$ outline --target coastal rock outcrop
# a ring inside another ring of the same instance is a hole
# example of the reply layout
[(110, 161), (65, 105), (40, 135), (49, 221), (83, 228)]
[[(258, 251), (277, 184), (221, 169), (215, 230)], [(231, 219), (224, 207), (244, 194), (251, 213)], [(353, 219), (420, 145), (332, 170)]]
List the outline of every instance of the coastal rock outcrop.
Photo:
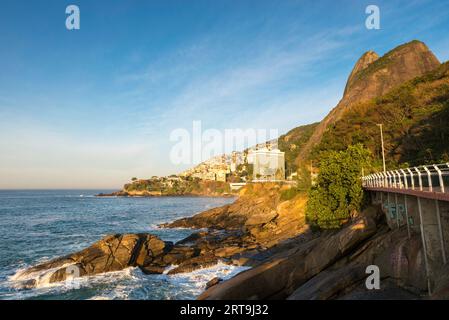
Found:
[(234, 262), (233, 257), (246, 250), (252, 249), (254, 254), (258, 253), (258, 244), (245, 242), (241, 232), (237, 230), (226, 232), (212, 230), (207, 232), (196, 232), (175, 244), (160, 240), (157, 236), (145, 233), (139, 234), (117, 234), (107, 236), (85, 249), (29, 268), (16, 274), (12, 279), (22, 288), (30, 288), (65, 280), (72, 277), (90, 276), (102, 273), (122, 270), (129, 267), (138, 267), (146, 274), (161, 274), (170, 266), (175, 266), (167, 272), (173, 274), (188, 272), (215, 265), (220, 261), (231, 264)]
[(222, 279), (217, 277), (212, 278), (210, 281), (209, 280), (206, 284), (206, 289), (207, 289), (217, 284), (222, 281)]
[(361, 265), (353, 264), (351, 265), (343, 266), (339, 268), (334, 268), (320, 272), (314, 277), (302, 285), (291, 294), (287, 299), (290, 300), (323, 300), (332, 299), (343, 291), (347, 290), (359, 282), (366, 279), (365, 266)]
[(281, 193), (292, 188), (288, 185), (270, 184), (253, 184), (243, 189), (240, 197), (235, 203), (206, 211), (189, 218), (181, 219), (162, 226), (173, 227), (207, 228), (209, 230), (195, 232), (177, 243), (165, 242), (152, 234), (119, 234), (107, 236), (84, 250), (34, 266), (14, 276), (18, 280), (23, 280), (24, 286), (35, 286), (43, 279), (49, 283), (65, 280), (76, 268), (76, 276), (87, 276), (101, 273), (121, 270), (128, 267), (139, 267), (145, 274), (163, 273), (168, 266), (174, 266), (167, 274), (190, 272), (199, 268), (210, 267), (220, 261), (227, 263), (240, 265), (245, 264), (255, 265), (261, 254), (269, 248), (304, 231), (305, 225), (304, 208), (306, 199), (304, 195), (298, 195), (289, 200), (281, 200)]
[(212, 287), (202, 294), (198, 299), (284, 299), (293, 293), (296, 289), (314, 276), (321, 272), (352, 251), (361, 243), (376, 233), (378, 220), (380, 215), (375, 208), (371, 208), (350, 225), (337, 232), (329, 232), (316, 239), (307, 242), (299, 246), (272, 256), (268, 261), (254, 268), (241, 273), (229, 280)]
[[(372, 206), (367, 208), (341, 229), (315, 232), (305, 228), (299, 233), (287, 239), (269, 242), (267, 236), (275, 239), (276, 225), (281, 230), (289, 227), (289, 223), (280, 219), (293, 203), (289, 200), (274, 203), (276, 215), (271, 208), (265, 212), (272, 218), (255, 219), (257, 214), (247, 216), (241, 228), (201, 230), (174, 244), (163, 241), (151, 234), (119, 234), (107, 236), (84, 250), (35, 266), (16, 275), (15, 280), (21, 281), (23, 287), (35, 287), (44, 282), (54, 282), (66, 280), (75, 266), (79, 272), (78, 276), (87, 276), (105, 272), (121, 270), (128, 267), (139, 267), (145, 274), (158, 274), (166, 272), (170, 275), (212, 266), (220, 261), (231, 264), (252, 266), (253, 268), (243, 272), (226, 281), (215, 279), (208, 284), (200, 299), (334, 299), (419, 298), (427, 285), (424, 270), (424, 262), (419, 235), (414, 234), (408, 239), (407, 229), (389, 230), (380, 207)], [(382, 290), (375, 294), (366, 290), (364, 286), (366, 265), (377, 265), (382, 271)], [(254, 234), (253, 225), (267, 233), (260, 243)], [(441, 296), (447, 296), (447, 287), (442, 286), (437, 293)], [(274, 229), (265, 230), (267, 225)], [(175, 266), (167, 271), (167, 266)]]
[[(251, 269), (243, 272), (231, 279), (220, 283), (206, 290), (198, 299), (279, 299), (302, 300), (333, 299), (419, 299), (427, 294), (427, 283), (421, 239), (419, 234), (412, 233), (409, 239), (406, 227), (390, 230), (385, 222), (384, 215), (380, 208), (372, 206), (366, 209), (352, 222), (338, 231), (326, 231), (315, 237), (301, 243), (291, 239), (292, 246), (280, 246), (280, 249), (272, 251), (269, 257)], [(366, 290), (365, 281), (367, 276), (365, 268), (370, 265), (377, 265), (381, 271), (381, 290)], [(442, 278), (434, 296), (442, 298), (448, 296), (447, 273), (440, 271)]]
[[(390, 230), (386, 227), (381, 226), (373, 237), (348, 256), (338, 261), (329, 268), (321, 272), (296, 289), (287, 299), (294, 300), (339, 299), (395, 299), (410, 298), (415, 299), (426, 293), (427, 287), (424, 262), (421, 247), (421, 240), (419, 234), (412, 234), (411, 238), (408, 238), (406, 230)], [(370, 265), (376, 265), (381, 271), (381, 291), (373, 292), (365, 289), (365, 281), (367, 276), (365, 268)]]
[(123, 186), (122, 190), (110, 193), (102, 193), (96, 195), (99, 197), (149, 197), (172, 196), (199, 196), (222, 197), (232, 197), (233, 195), (228, 183), (220, 181), (192, 179), (185, 177), (171, 176), (169, 177), (153, 177), (150, 179), (138, 179), (134, 178), (131, 183), (128, 183)]
[(130, 267), (145, 267), (151, 265), (154, 260), (171, 250), (174, 245), (170, 242), (164, 242), (154, 235), (142, 233), (143, 234), (116, 234), (107, 236), (85, 249), (60, 258), (57, 258), (30, 268), (15, 275), (14, 279), (18, 280), (23, 282), (25, 286), (36, 286), (43, 281), (50, 283), (62, 281), (71, 276), (84, 276), (93, 275), (106, 272), (117, 271)]
[(281, 196), (283, 192), (289, 190), (292, 186), (271, 183), (255, 184), (248, 185), (241, 191), (240, 196), (234, 203), (200, 213), (194, 216), (177, 220), (160, 226), (170, 228), (184, 227), (185, 228), (206, 228), (224, 230), (241, 230), (244, 242), (256, 242), (265, 246), (269, 247), (281, 241), (292, 237), (302, 232), (305, 227), (305, 219), (304, 210), (306, 203), (306, 195), (298, 195), (289, 200), (282, 200)]

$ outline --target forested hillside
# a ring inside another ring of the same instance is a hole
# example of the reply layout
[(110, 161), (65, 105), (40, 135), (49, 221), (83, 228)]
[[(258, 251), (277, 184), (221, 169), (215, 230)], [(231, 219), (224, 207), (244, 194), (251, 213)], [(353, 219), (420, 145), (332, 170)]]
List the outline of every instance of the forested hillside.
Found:
[(319, 152), (327, 150), (344, 150), (348, 145), (361, 143), (371, 150), (380, 162), (381, 156), (381, 148), (379, 127), (375, 124), (383, 123), (387, 165), (392, 168), (400, 164), (405, 165), (413, 165), (429, 163), (445, 162), (449, 161), (449, 62), (446, 62), (433, 71), (409, 81), (382, 96), (367, 102), (360, 103), (353, 106), (344, 114), (342, 118), (327, 128), (320, 143), (313, 148), (311, 158), (319, 159)]

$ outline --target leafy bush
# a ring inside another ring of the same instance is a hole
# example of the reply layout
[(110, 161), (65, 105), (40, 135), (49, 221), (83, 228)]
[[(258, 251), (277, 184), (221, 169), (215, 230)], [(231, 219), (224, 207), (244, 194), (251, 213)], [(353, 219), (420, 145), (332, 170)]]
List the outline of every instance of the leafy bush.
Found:
[(293, 199), (300, 191), (296, 188), (295, 187), (291, 187), (291, 188), (283, 190), (280, 193), (280, 199), (281, 201), (285, 201)]
[(352, 211), (359, 210), (362, 203), (363, 196), (363, 192), (361, 184), (362, 168), (367, 167), (371, 153), (360, 144), (349, 146), (346, 151), (331, 151), (322, 153), (321, 158), (318, 177), (316, 183), (311, 189), (309, 193), (309, 198), (306, 209), (306, 218), (308, 223), (323, 229), (338, 228), (349, 219)]

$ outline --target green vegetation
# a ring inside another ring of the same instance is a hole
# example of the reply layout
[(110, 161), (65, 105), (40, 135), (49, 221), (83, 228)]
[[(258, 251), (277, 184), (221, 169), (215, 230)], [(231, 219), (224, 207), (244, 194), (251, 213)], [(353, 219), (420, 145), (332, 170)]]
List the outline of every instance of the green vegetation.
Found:
[(298, 166), (296, 162), (299, 152), (312, 135), (319, 122), (311, 124), (297, 127), (291, 130), (284, 135), (280, 136), (278, 142), (278, 146), (281, 151), (285, 152), (286, 171), (287, 175), (298, 170)]
[(391, 62), (391, 55), (387, 54), (372, 63), (366, 68), (360, 71), (356, 74), (355, 75), (351, 83), (355, 83), (365, 79), (365, 78), (381, 69), (382, 69), (388, 66)]
[(381, 168), (381, 148), (379, 128), (376, 124), (383, 123), (387, 167), (394, 168), (406, 163), (412, 165), (445, 162), (449, 161), (449, 97), (449, 63), (445, 63), (432, 72), (407, 82), (385, 95), (374, 100), (353, 106), (342, 118), (327, 129), (321, 141), (312, 151), (311, 159), (319, 160), (321, 151), (333, 150), (337, 151), (346, 149), (349, 145), (361, 143), (372, 152), (376, 161), (375, 166)]
[(242, 178), (246, 179), (247, 182), (253, 178), (253, 164), (250, 164), (246, 162), (247, 163), (242, 164), (238, 164), (236, 172), (237, 171), (234, 175), (238, 177), (238, 179), (231, 176), (229, 181), (232, 182), (241, 182), (243, 181)]
[(297, 189), (303, 191), (307, 191), (311, 188), (312, 184), (312, 180), (310, 170), (304, 164), (300, 164), (297, 170), (297, 177), (295, 178), (297, 185)]
[(401, 45), (391, 50), (381, 57), (372, 63), (366, 68), (358, 72), (354, 77), (352, 84), (357, 82), (365, 79), (365, 78), (381, 69), (388, 67), (393, 60), (392, 57), (395, 53), (399, 52), (406, 47), (410, 46), (412, 44), (421, 43), (417, 40), (412, 41)]
[(362, 170), (369, 165), (370, 152), (360, 144), (354, 146), (350, 146), (344, 151), (329, 151), (321, 153), (321, 160), (319, 170), (319, 174), (316, 183), (310, 190), (306, 211), (306, 217), (309, 224), (325, 229), (338, 228), (350, 218), (352, 212), (359, 210), (362, 203), (363, 193), (361, 182)]
[(301, 192), (300, 190), (294, 187), (291, 187), (291, 188), (283, 190), (281, 190), (280, 195), (280, 200), (283, 201), (291, 200), (292, 199)]
[[(310, 188), (310, 173), (305, 163), (298, 163), (294, 161), (317, 125), (312, 125), (309, 133), (306, 126), (296, 128), (279, 140), (281, 150), (286, 152), (287, 172), (292, 169), (298, 172), (297, 190), (309, 189), (309, 198), (306, 211), (307, 220), (314, 227), (325, 228), (337, 228), (350, 219), (352, 213), (360, 209), (363, 196), (360, 178), (364, 169), (366, 173), (382, 170), (380, 131), (377, 124), (383, 124), (387, 169), (398, 168), (422, 164), (449, 162), (449, 84), (449, 61), (430, 72), (406, 82), (384, 95), (371, 100), (351, 105), (338, 121), (327, 127), (319, 143), (313, 147), (308, 159), (313, 161), (314, 168), (318, 167), (318, 175), (314, 186)], [(356, 82), (389, 65), (394, 59), (394, 54), (408, 43), (391, 51), (357, 74)], [(294, 196), (294, 190), (282, 192), (281, 199), (289, 199)], [(290, 133), (301, 130), (298, 138)], [(299, 143), (289, 144), (298, 139)]]
[(173, 176), (166, 178), (157, 178), (137, 180), (124, 186), (123, 191), (130, 193), (145, 193), (145, 192), (163, 195), (208, 195), (217, 195), (230, 193), (230, 189), (229, 184), (225, 182), (202, 180), (195, 178), (180, 178)]

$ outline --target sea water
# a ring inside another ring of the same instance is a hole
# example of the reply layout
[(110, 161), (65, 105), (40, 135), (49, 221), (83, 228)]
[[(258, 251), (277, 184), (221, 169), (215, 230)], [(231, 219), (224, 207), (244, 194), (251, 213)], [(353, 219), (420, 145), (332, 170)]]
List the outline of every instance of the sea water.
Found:
[(158, 236), (163, 240), (177, 242), (195, 231), (191, 229), (161, 229), (156, 226), (161, 223), (192, 215), (205, 210), (232, 202), (233, 198), (187, 197), (157, 197), (145, 198), (95, 197), (94, 195), (109, 190), (41, 190), (37, 191), (0, 191), (0, 299), (193, 299), (204, 290), (206, 282), (214, 277), (228, 278), (245, 269), (220, 263), (215, 266), (184, 274), (170, 275), (145, 275), (137, 268), (129, 268), (121, 271), (80, 278), (75, 287), (72, 283), (42, 283), (37, 288), (25, 289), (19, 287), (14, 275), (26, 268), (85, 248), (108, 234), (149, 232)]

